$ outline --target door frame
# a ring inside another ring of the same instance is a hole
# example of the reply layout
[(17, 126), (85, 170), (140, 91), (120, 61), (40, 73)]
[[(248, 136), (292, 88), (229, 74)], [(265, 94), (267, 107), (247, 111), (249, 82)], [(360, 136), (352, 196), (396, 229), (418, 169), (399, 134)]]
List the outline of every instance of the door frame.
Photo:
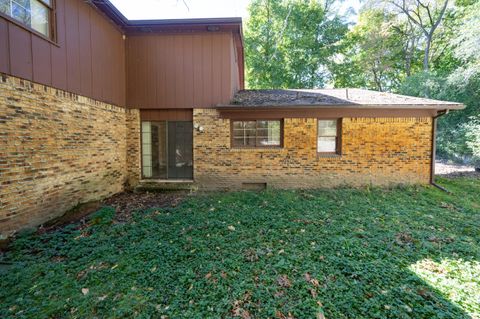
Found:
[[(173, 182), (178, 181), (180, 182), (185, 181), (194, 181), (195, 177), (195, 173), (194, 166), (195, 168), (194, 153), (194, 134), (193, 121), (185, 120), (143, 120), (140, 116), (139, 123), (140, 131), (139, 129), (140, 139), (140, 180), (148, 180), (153, 181), (157, 180)], [(192, 125), (192, 179), (172, 179), (168, 178), (168, 172), (169, 168), (168, 159), (168, 122), (190, 122)], [(166, 152), (167, 160), (166, 171), (167, 171), (165, 179), (154, 178), (154, 177), (149, 178), (144, 176), (143, 155), (143, 129), (142, 122), (150, 122), (152, 123), (157, 122), (161, 122), (165, 122), (167, 127), (166, 132)]]

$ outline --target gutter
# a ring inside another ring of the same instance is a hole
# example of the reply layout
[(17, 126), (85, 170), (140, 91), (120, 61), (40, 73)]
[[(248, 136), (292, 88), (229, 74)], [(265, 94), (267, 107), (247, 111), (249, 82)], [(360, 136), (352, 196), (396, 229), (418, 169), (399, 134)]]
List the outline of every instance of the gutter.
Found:
[(365, 104), (353, 102), (349, 103), (332, 103), (316, 104), (312, 103), (308, 104), (302, 103), (296, 104), (294, 102), (290, 104), (253, 105), (231, 104), (217, 104), (215, 107), (220, 110), (270, 110), (274, 109), (278, 110), (283, 109), (297, 108), (310, 109), (383, 109), (420, 109), (437, 110), (440, 112), (445, 111), (445, 108), (456, 110), (460, 110), (464, 108), (462, 104), (385, 104)]
[(432, 118), (433, 119), (432, 124), (432, 142), (431, 161), (431, 165), (430, 184), (435, 187), (447, 193), (451, 192), (439, 185), (435, 183), (435, 175), (436, 153), (436, 148), (437, 126), (437, 119), (440, 117), (449, 113), (449, 109), (445, 109), (447, 110), (439, 111), (437, 115)]

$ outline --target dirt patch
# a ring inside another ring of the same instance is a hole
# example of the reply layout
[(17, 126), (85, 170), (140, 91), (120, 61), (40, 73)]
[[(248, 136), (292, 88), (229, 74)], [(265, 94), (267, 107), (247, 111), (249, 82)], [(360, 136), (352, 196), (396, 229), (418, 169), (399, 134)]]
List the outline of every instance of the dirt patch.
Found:
[(471, 171), (469, 172), (454, 172), (446, 174), (440, 175), (439, 174), (437, 175), (443, 177), (448, 178), (476, 178), (480, 179), (480, 170), (479, 172), (475, 171)]
[(101, 203), (105, 206), (113, 206), (116, 210), (116, 220), (122, 222), (129, 220), (133, 212), (153, 208), (158, 208), (175, 207), (187, 196), (187, 192), (173, 192), (157, 193), (159, 192), (151, 193), (143, 193), (123, 192), (106, 199)]
[(95, 201), (81, 204), (68, 211), (63, 215), (48, 222), (43, 225), (42, 230), (45, 231), (49, 231), (57, 229), (63, 227), (67, 225), (81, 220), (98, 210), (102, 206), (100, 201)]
[[(39, 234), (54, 231), (73, 223), (80, 223), (82, 228), (87, 222), (88, 216), (97, 211), (104, 206), (109, 206), (114, 207), (116, 211), (115, 218), (116, 222), (126, 222), (130, 219), (133, 212), (153, 208), (176, 207), (187, 194), (186, 192), (147, 193), (142, 193), (124, 192), (115, 195), (102, 201), (95, 201), (79, 205), (67, 212), (60, 217), (46, 223), (37, 230)], [(2, 245), (5, 246), (2, 250), (8, 249), (8, 242)]]
[(435, 167), (435, 172), (437, 176), (452, 178), (464, 177), (471, 178), (480, 178), (480, 171), (476, 171), (475, 167), (471, 166), (452, 163), (447, 161), (437, 160)]

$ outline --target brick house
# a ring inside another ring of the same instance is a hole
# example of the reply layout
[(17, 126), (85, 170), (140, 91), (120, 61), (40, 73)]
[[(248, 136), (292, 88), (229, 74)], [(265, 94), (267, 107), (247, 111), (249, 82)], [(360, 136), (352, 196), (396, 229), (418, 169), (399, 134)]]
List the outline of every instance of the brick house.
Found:
[(34, 226), (60, 215), (78, 204), (101, 199), (128, 188), (153, 186), (196, 187), (201, 189), (286, 188), (328, 187), (342, 185), (428, 184), (433, 181), (434, 143), (436, 117), (463, 105), (355, 89), (315, 90), (244, 90), (244, 63), (241, 18), (181, 20), (129, 21), (108, 1), (54, 0), (0, 0), (0, 235), (28, 226)]

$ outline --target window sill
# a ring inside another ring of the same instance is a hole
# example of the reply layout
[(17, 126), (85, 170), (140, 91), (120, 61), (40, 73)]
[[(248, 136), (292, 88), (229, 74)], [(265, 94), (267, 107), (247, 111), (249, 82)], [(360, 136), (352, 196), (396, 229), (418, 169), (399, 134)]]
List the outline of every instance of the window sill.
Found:
[(341, 158), (342, 156), (342, 154), (334, 153), (317, 153), (317, 158)]
[(243, 148), (230, 148), (230, 152), (263, 152), (261, 153), (270, 152), (276, 152), (281, 151), (285, 148), (281, 147), (262, 148), (250, 147), (247, 147)]

